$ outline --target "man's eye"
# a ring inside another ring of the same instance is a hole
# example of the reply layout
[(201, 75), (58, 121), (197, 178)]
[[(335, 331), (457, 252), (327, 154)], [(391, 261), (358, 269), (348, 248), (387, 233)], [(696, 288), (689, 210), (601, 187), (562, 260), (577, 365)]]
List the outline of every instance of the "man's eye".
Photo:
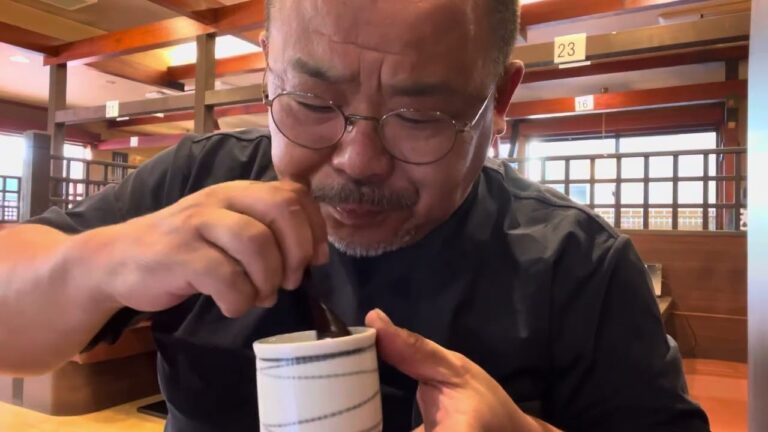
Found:
[(333, 107), (326, 105), (319, 105), (301, 101), (298, 101), (299, 106), (304, 109), (310, 111), (318, 113), (329, 113), (335, 111)]
[(431, 115), (427, 115), (416, 113), (400, 113), (395, 116), (400, 121), (408, 124), (417, 125), (428, 125), (436, 123), (438, 119)]

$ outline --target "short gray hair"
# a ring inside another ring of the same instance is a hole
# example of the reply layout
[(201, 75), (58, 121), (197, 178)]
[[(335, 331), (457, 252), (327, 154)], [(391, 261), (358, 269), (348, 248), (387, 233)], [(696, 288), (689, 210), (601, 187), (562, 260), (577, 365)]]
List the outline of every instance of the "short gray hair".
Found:
[[(519, 0), (485, 0), (489, 2), (489, 10), (490, 18), (489, 23), (492, 30), (492, 36), (495, 44), (494, 49), (494, 62), (497, 66), (496, 72), (500, 74), (510, 57), (515, 44), (519, 23)], [(268, 32), (271, 12), (276, 0), (265, 0), (267, 19), (266, 26)]]

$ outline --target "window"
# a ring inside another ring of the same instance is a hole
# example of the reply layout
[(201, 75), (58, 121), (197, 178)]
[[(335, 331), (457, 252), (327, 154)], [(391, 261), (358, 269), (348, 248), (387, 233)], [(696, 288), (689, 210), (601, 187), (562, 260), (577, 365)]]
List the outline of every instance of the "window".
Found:
[(25, 145), (22, 137), (18, 135), (0, 134), (0, 175), (20, 177), (22, 174), (25, 151)]
[[(4, 134), (0, 133), (0, 175), (21, 177), (22, 175), (25, 153), (25, 145), (23, 137), (19, 135)], [(90, 149), (83, 145), (75, 143), (65, 143), (63, 150), (64, 156), (69, 158), (86, 159), (91, 159), (91, 154)], [(71, 177), (80, 179), (84, 178), (84, 168), (82, 162), (72, 162)]]
[(569, 196), (575, 201), (588, 205), (612, 224), (629, 229), (740, 229), (734, 225), (743, 206), (734, 191), (745, 184), (739, 164), (742, 149), (718, 149), (718, 134), (714, 131), (697, 132), (656, 135), (612, 135), (607, 137), (533, 140), (528, 145), (524, 165), (520, 165), (521, 172), (532, 180), (539, 181)]
[(19, 220), (20, 212), (21, 178), (23, 168), (25, 149), (24, 142), (21, 136), (6, 134), (0, 134), (0, 222), (15, 222)]
[[(91, 160), (91, 154), (90, 149), (81, 144), (69, 143), (64, 143), (63, 156), (67, 158), (78, 159), (82, 159)], [(71, 161), (69, 164), (69, 169), (68, 173), (65, 165), (65, 176), (72, 179), (84, 179), (86, 176), (86, 167), (84, 163), (79, 161)]]

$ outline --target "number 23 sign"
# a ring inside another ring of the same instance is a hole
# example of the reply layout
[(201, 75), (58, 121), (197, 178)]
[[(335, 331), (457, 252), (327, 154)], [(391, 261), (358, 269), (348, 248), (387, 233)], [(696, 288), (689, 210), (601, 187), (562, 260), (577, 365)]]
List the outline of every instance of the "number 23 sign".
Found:
[(568, 35), (555, 38), (554, 47), (554, 63), (566, 63), (578, 61), (582, 61), (586, 59), (586, 52), (587, 36), (585, 32), (580, 34)]

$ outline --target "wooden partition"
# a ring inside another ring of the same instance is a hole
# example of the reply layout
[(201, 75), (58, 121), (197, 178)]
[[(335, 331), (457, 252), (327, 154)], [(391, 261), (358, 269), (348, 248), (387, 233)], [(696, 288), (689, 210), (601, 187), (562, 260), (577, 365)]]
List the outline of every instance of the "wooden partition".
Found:
[(715, 359), (742, 362), (747, 361), (747, 238), (745, 233), (694, 232), (624, 231), (630, 236), (643, 259), (647, 263), (660, 263), (663, 267), (662, 294), (672, 296), (672, 312), (667, 324), (667, 331), (678, 341), (683, 357)]

